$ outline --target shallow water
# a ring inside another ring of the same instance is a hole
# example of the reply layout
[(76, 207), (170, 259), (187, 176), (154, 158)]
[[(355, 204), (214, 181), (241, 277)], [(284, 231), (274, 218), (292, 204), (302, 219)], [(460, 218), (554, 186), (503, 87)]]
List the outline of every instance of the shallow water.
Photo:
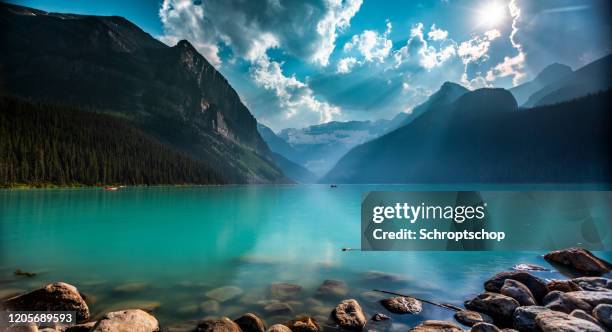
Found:
[[(0, 190), (0, 296), (34, 288), (49, 282), (61, 280), (75, 285), (87, 296), (94, 316), (109, 310), (130, 307), (150, 308), (164, 326), (212, 315), (226, 315), (234, 318), (247, 311), (255, 312), (265, 317), (268, 324), (285, 320), (289, 314), (266, 314), (264, 307), (270, 303), (267, 289), (271, 282), (291, 282), (305, 287), (298, 297), (289, 303), (293, 310), (292, 316), (303, 313), (326, 319), (338, 299), (314, 299), (317, 287), (326, 279), (338, 279), (348, 283), (349, 292), (344, 298), (353, 297), (358, 299), (369, 315), (384, 310), (376, 302), (377, 297), (365, 292), (375, 288), (398, 291), (432, 300), (460, 305), (466, 299), (482, 290), (482, 282), (496, 272), (509, 269), (517, 263), (531, 263), (548, 266), (539, 252), (342, 252), (341, 247), (360, 247), (360, 199), (363, 192), (377, 190), (443, 189), (423, 186), (350, 185), (333, 189), (323, 185), (257, 186), (128, 188), (114, 192), (107, 192), (100, 189)], [(403, 330), (424, 319), (446, 319), (452, 316), (451, 312), (426, 305), (421, 315), (391, 315), (394, 323), (378, 328), (382, 330)], [(220, 303), (219, 312), (204, 313), (201, 303), (209, 299), (208, 291), (223, 286), (237, 286), (243, 293)], [(16, 277), (12, 273), (16, 268), (40, 273), (34, 278)], [(396, 281), (377, 278), (370, 271), (380, 271), (398, 276)], [(557, 272), (537, 272), (546, 278), (561, 277)], [(610, 252), (598, 253), (609, 260)]]

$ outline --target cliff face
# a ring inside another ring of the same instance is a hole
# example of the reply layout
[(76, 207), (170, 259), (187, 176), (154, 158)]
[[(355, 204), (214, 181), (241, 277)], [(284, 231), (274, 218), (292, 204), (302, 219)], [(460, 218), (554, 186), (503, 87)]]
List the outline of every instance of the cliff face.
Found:
[(0, 38), (3, 43), (3, 50), (0, 54), (0, 92), (29, 98), (89, 108), (127, 118), (161, 141), (208, 163), (232, 183), (258, 183), (283, 182), (287, 180), (275, 165), (270, 151), (258, 133), (255, 119), (241, 101), (237, 93), (217, 70), (185, 40), (172, 47), (168, 47), (123, 18), (51, 13), (0, 3)]

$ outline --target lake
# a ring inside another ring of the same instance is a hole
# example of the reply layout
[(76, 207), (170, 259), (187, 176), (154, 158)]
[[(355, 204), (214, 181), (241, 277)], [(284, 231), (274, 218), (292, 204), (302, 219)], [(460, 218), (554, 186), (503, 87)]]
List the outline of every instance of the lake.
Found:
[[(464, 300), (480, 292), (485, 279), (518, 263), (531, 263), (548, 266), (539, 252), (378, 252), (342, 251), (345, 247), (360, 248), (360, 199), (363, 192), (375, 190), (399, 190), (431, 189), (431, 186), (345, 185), (334, 188), (322, 185), (298, 185), (294, 186), (239, 186), (127, 188), (114, 192), (98, 189), (0, 190), (0, 286), (2, 295), (35, 288), (54, 281), (64, 281), (75, 285), (86, 295), (94, 317), (108, 310), (146, 306), (166, 326), (211, 315), (225, 315), (234, 318), (248, 311), (262, 315), (270, 325), (301, 313), (309, 314), (325, 320), (339, 299), (316, 298), (316, 290), (325, 279), (341, 280), (348, 284), (348, 294), (342, 298), (357, 298), (369, 316), (385, 310), (375, 301), (382, 297), (370, 291), (375, 288), (402, 292), (431, 300), (461, 305)], [(287, 301), (294, 313), (265, 312), (265, 306), (273, 302), (268, 295), (269, 284), (283, 282), (301, 285), (303, 289), (297, 298)], [(392, 315), (393, 321), (380, 330), (404, 330), (424, 319), (449, 319), (453, 313), (425, 304), (421, 315)], [(17, 269), (39, 273), (35, 278), (17, 277), (12, 273)], [(561, 277), (557, 272), (536, 272), (545, 278)], [(610, 252), (597, 253), (608, 260), (612, 256)], [(224, 291), (210, 292), (226, 285)]]

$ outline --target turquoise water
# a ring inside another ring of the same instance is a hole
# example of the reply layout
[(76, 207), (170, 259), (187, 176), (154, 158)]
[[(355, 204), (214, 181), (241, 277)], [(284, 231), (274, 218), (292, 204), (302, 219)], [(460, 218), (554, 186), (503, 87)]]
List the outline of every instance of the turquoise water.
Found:
[[(548, 266), (537, 252), (486, 252), (482, 253), (420, 252), (341, 252), (344, 247), (358, 248), (360, 244), (360, 199), (363, 192), (375, 190), (412, 190), (414, 186), (353, 185), (333, 189), (320, 185), (298, 186), (155, 187), (151, 188), (128, 188), (114, 192), (98, 189), (0, 190), (0, 287), (3, 295), (33, 288), (49, 282), (61, 280), (76, 285), (88, 298), (92, 312), (96, 315), (108, 310), (134, 306), (150, 308), (165, 326), (210, 315), (227, 315), (233, 318), (247, 311), (259, 313), (271, 324), (286, 319), (289, 315), (267, 314), (264, 307), (270, 303), (266, 289), (272, 282), (291, 282), (305, 287), (298, 298), (290, 303), (294, 315), (306, 313), (324, 320), (338, 300), (312, 300), (316, 288), (326, 279), (340, 279), (349, 285), (349, 297), (357, 297), (369, 316), (383, 310), (369, 291), (374, 288), (398, 291), (432, 300), (460, 305), (464, 300), (482, 290), (482, 282), (495, 273), (522, 262)], [(380, 329), (401, 330), (424, 319), (446, 319), (452, 316), (451, 312), (425, 305), (423, 313), (416, 316), (393, 316), (393, 324)], [(222, 286), (238, 287), (243, 293), (220, 303), (218, 311), (205, 312), (200, 304), (211, 297), (206, 292)], [(372, 278), (372, 270), (396, 275), (399, 279), (393, 282)], [(13, 276), (16, 268), (39, 273), (33, 278)], [(561, 277), (557, 272), (538, 272), (544, 278)], [(600, 253), (609, 260), (611, 254)]]

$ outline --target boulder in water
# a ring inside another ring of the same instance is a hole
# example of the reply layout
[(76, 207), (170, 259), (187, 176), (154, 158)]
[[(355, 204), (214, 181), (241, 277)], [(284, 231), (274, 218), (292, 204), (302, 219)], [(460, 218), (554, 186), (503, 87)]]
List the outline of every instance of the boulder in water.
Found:
[(319, 287), (316, 292), (317, 297), (330, 298), (340, 298), (347, 295), (348, 291), (348, 287), (346, 283), (342, 281), (336, 280), (331, 280), (327, 279)]
[(471, 300), (465, 302), (465, 307), (470, 310), (481, 312), (491, 316), (496, 323), (506, 326), (511, 324), (514, 310), (521, 305), (513, 298), (500, 294), (488, 292), (484, 293), (480, 294)]
[(589, 321), (574, 317), (562, 312), (550, 310), (539, 313), (536, 317), (537, 326), (544, 332), (556, 332), (560, 331), (569, 332), (606, 332), (601, 327)]
[(464, 332), (464, 330), (457, 325), (451, 322), (436, 320), (427, 320), (419, 325), (411, 329), (410, 332)]
[(506, 279), (510, 279), (518, 281), (525, 285), (531, 292), (538, 303), (540, 303), (542, 299), (548, 292), (545, 281), (525, 271), (508, 271), (504, 272), (500, 272), (485, 282), (484, 287), (486, 291), (499, 293)]
[(335, 308), (332, 315), (335, 320), (341, 328), (349, 330), (362, 330), (366, 323), (367, 322), (365, 314), (363, 310), (357, 301), (353, 299), (347, 299), (339, 303)]
[(246, 313), (234, 321), (240, 328), (244, 332), (266, 332), (266, 327), (264, 321), (256, 315), (252, 313)]
[(463, 310), (455, 312), (454, 317), (460, 323), (468, 326), (472, 326), (475, 324), (483, 322), (488, 323), (492, 323), (493, 319), (487, 315), (479, 312), (467, 310)]
[(543, 302), (546, 308), (557, 311), (563, 312), (568, 314), (577, 309), (583, 310), (589, 312), (592, 310), (592, 306), (590, 304), (571, 295), (574, 292), (565, 293), (558, 291), (552, 291), (544, 298)]
[(583, 275), (600, 276), (610, 271), (610, 263), (596, 257), (588, 250), (580, 248), (570, 248), (566, 249), (553, 251), (545, 255), (544, 257), (548, 262), (562, 266), (573, 272)]
[(408, 297), (398, 296), (381, 300), (380, 303), (388, 310), (393, 313), (400, 314), (417, 314), (421, 312), (422, 308), (422, 303), (414, 298)]
[(195, 330), (193, 331), (200, 332), (241, 332), (240, 326), (230, 319), (226, 317), (222, 317), (218, 319), (206, 318), (198, 322)]
[(94, 332), (108, 332), (127, 331), (150, 332), (155, 332), (159, 331), (159, 327), (157, 319), (143, 310), (137, 309), (132, 309), (106, 313), (94, 326), (91, 331)]
[(521, 306), (530, 306), (536, 304), (535, 300), (531, 292), (525, 285), (518, 281), (511, 279), (506, 279), (500, 291), (501, 294), (511, 297), (518, 301)]

